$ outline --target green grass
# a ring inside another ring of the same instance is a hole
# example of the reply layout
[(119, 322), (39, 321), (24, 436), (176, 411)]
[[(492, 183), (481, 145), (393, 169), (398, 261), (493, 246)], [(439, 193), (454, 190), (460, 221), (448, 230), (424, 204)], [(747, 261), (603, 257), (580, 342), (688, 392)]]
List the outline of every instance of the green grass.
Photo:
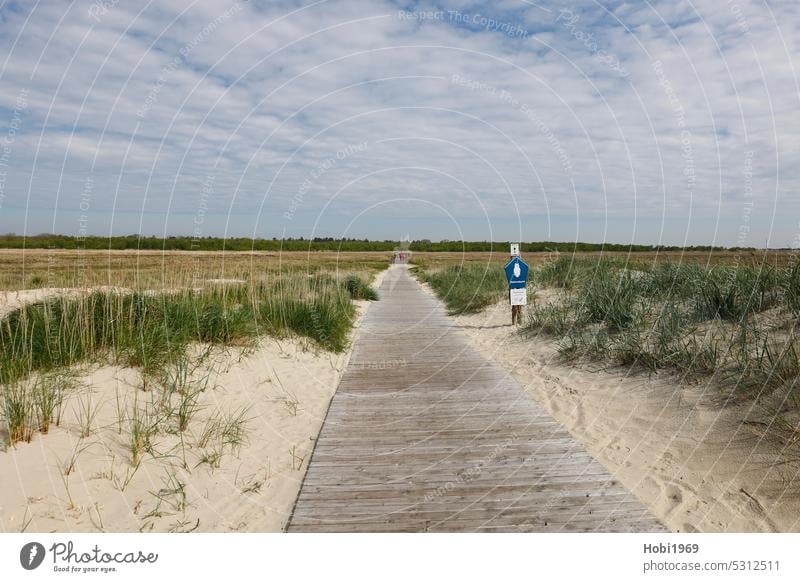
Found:
[(357, 300), (366, 300), (373, 301), (378, 300), (378, 294), (376, 290), (370, 286), (369, 282), (362, 278), (356, 275), (348, 275), (343, 282), (344, 287), (352, 299)]
[(787, 306), (795, 317), (800, 317), (800, 261), (796, 261), (792, 267), (787, 270), (783, 283)]
[[(180, 368), (189, 345), (196, 342), (212, 345), (250, 345), (261, 335), (284, 337), (292, 335), (308, 338), (324, 349), (340, 352), (347, 348), (356, 313), (353, 299), (376, 299), (377, 295), (364, 279), (352, 274), (341, 278), (323, 273), (277, 277), (269, 282), (213, 287), (200, 291), (183, 291), (162, 294), (96, 292), (77, 297), (66, 297), (28, 305), (11, 313), (0, 321), (0, 382), (2, 386), (2, 417), (6, 423), (10, 441), (28, 440), (32, 429), (38, 428), (44, 433), (59, 414), (64, 395), (55, 379), (60, 371), (84, 362), (108, 362), (141, 369), (145, 389), (154, 384), (170, 386), (183, 396), (177, 407), (179, 429), (184, 431), (196, 409), (196, 395), (186, 393), (187, 370)], [(142, 419), (134, 416), (130, 421), (136, 450), (142, 449)], [(35, 373), (33, 387), (26, 387), (26, 379)]]
[(571, 256), (562, 255), (555, 260), (547, 262), (538, 269), (535, 273), (535, 278), (536, 282), (543, 285), (566, 289), (570, 289), (575, 285), (579, 271), (585, 266), (586, 262), (575, 258)]
[(640, 280), (640, 289), (643, 296), (656, 299), (686, 300), (693, 296), (696, 289), (696, 283), (705, 275), (706, 271), (703, 267), (694, 263), (683, 264), (671, 262), (665, 262), (658, 264), (647, 272), (644, 278)]
[[(35, 371), (55, 369), (106, 356), (123, 365), (155, 373), (176, 360), (190, 342), (230, 345), (245, 344), (263, 334), (282, 336), (294, 334), (310, 338), (326, 349), (341, 353), (346, 347), (355, 312), (347, 282), (314, 276), (203, 291), (156, 295), (97, 292), (77, 298), (62, 298), (43, 303), (32, 304), (13, 312), (0, 322), (0, 377), (4, 383), (14, 382)], [(361, 288), (357, 291), (363, 296), (367, 293)]]
[(630, 327), (636, 319), (639, 295), (636, 282), (629, 274), (620, 274), (604, 269), (599, 271), (584, 285), (577, 308), (585, 312), (585, 319), (590, 322), (605, 323), (611, 331), (617, 331)]
[(761, 395), (788, 384), (797, 373), (793, 334), (759, 322), (758, 315), (769, 310), (795, 317), (800, 313), (800, 269), (796, 264), (785, 269), (766, 266), (720, 266), (707, 268), (694, 264), (661, 263), (652, 268), (646, 264), (621, 262), (617, 260), (575, 260), (562, 256), (535, 269), (533, 277), (539, 284), (566, 291), (559, 302), (539, 306), (534, 300), (527, 310), (527, 321), (522, 331), (549, 335), (558, 339), (559, 352), (566, 361), (600, 360), (650, 371), (671, 370), (686, 380), (715, 377), (725, 384), (736, 384), (738, 394)]
[(697, 318), (701, 320), (719, 318), (731, 321), (737, 321), (750, 315), (766, 310), (780, 302), (781, 277), (785, 277), (787, 273), (778, 271), (770, 266), (759, 269), (747, 268), (717, 267), (703, 273), (694, 279), (694, 290), (698, 298), (696, 305)]
[(539, 305), (534, 301), (528, 308), (528, 318), (524, 329), (529, 332), (538, 333), (542, 333), (553, 336), (566, 336), (572, 328), (578, 324), (578, 314), (570, 305), (566, 305), (562, 303), (555, 303), (543, 305)]
[(30, 441), (35, 429), (35, 404), (28, 390), (20, 383), (13, 383), (2, 386), (2, 406), (0, 410), (5, 421), (8, 443), (12, 445), (22, 441)]
[(501, 299), (508, 292), (508, 285), (504, 272), (495, 265), (488, 264), (448, 266), (440, 269), (426, 270), (418, 267), (415, 271), (420, 280), (430, 285), (434, 291), (444, 302), (450, 315), (473, 313), (478, 312)]

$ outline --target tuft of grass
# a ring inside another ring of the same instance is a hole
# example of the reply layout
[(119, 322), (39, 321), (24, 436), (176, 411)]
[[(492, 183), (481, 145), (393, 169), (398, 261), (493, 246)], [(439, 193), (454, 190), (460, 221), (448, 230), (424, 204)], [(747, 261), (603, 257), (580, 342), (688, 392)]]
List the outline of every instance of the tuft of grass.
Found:
[(582, 290), (580, 302), (580, 308), (586, 315), (587, 320), (591, 322), (604, 323), (613, 331), (623, 330), (633, 325), (637, 316), (637, 301), (639, 297), (636, 281), (629, 275), (616, 276), (613, 272), (603, 270), (598, 272)]
[(101, 404), (94, 404), (90, 393), (84, 398), (80, 398), (79, 401), (77, 413), (78, 424), (80, 431), (80, 437), (83, 438), (90, 436), (94, 429), (95, 422)]
[(686, 380), (690, 380), (703, 377), (713, 376), (720, 368), (723, 358), (724, 349), (720, 338), (714, 334), (708, 334), (702, 337), (692, 335), (676, 344), (676, 348), (670, 359), (666, 363), (673, 368)]
[(199, 397), (203, 390), (201, 389), (191, 389), (180, 394), (179, 402), (176, 408), (177, 426), (179, 432), (185, 432), (188, 428), (191, 421), (201, 409), (199, 401)]
[(705, 270), (699, 265), (692, 263), (685, 263), (665, 262), (658, 264), (647, 273), (640, 282), (640, 289), (643, 296), (651, 298), (676, 301), (692, 298), (696, 292), (698, 281), (702, 280), (705, 275)]
[(787, 270), (783, 285), (786, 304), (790, 312), (796, 317), (800, 317), (800, 261), (796, 261), (792, 267)]
[(659, 366), (659, 361), (655, 354), (650, 350), (647, 339), (647, 335), (639, 327), (630, 327), (620, 332), (614, 339), (612, 351), (614, 360), (621, 365), (630, 366), (638, 366), (651, 371), (655, 371)]
[(79, 438), (76, 442), (72, 452), (69, 457), (68, 457), (60, 463), (62, 472), (64, 476), (69, 476), (75, 469), (80, 456), (85, 451), (92, 445), (84, 444), (82, 438)]
[(378, 300), (378, 294), (376, 290), (370, 286), (370, 284), (359, 276), (350, 274), (343, 280), (343, 286), (353, 300), (366, 300), (373, 301)]
[(20, 441), (30, 442), (34, 431), (35, 421), (35, 404), (25, 386), (20, 383), (6, 384), (2, 392), (2, 410), (6, 425), (8, 444), (12, 446)]
[(757, 399), (771, 394), (775, 388), (793, 385), (800, 376), (800, 350), (798, 350), (796, 337), (784, 342), (777, 342), (765, 332), (751, 325), (747, 325), (740, 328), (731, 350), (733, 360), (723, 379), (723, 385), (731, 387), (739, 394), (745, 394)]
[(215, 411), (208, 419), (196, 443), (199, 448), (204, 450), (200, 458), (200, 464), (207, 464), (213, 468), (219, 467), (222, 458), (226, 451), (235, 454), (247, 442), (248, 424), (249, 420), (247, 417), (248, 409), (244, 408), (234, 411), (224, 412), (220, 410)]
[(32, 389), (32, 396), (37, 419), (38, 429), (42, 434), (47, 434), (51, 423), (60, 424), (61, 412), (68, 383), (67, 374), (55, 373), (42, 374), (37, 377)]
[(555, 260), (546, 262), (537, 272), (537, 281), (543, 285), (566, 289), (572, 289), (576, 284), (580, 267), (578, 262), (573, 256), (561, 255)]
[(611, 348), (609, 334), (602, 328), (594, 330), (584, 330), (580, 328), (574, 328), (558, 342), (558, 351), (561, 358), (566, 361), (577, 361), (582, 360), (599, 361), (608, 357)]
[(189, 506), (186, 488), (186, 483), (180, 479), (174, 471), (167, 471), (165, 476), (162, 480), (162, 487), (154, 491), (148, 492), (155, 498), (156, 503), (154, 508), (144, 516), (144, 519), (153, 519), (178, 514), (184, 515)]
[(712, 268), (696, 281), (698, 299), (696, 305), (697, 316), (701, 319), (713, 319), (717, 317), (730, 321), (738, 321), (752, 314), (760, 312), (777, 304), (780, 299), (780, 276), (773, 267), (766, 266), (756, 269), (748, 267), (733, 268), (725, 266)]
[(467, 265), (450, 266), (434, 270), (423, 270), (419, 267), (416, 271), (419, 278), (430, 285), (439, 298), (443, 300), (447, 308), (448, 313), (452, 315), (474, 313), (479, 311), (501, 299), (508, 291), (508, 284), (504, 273), (494, 265), (490, 264), (481, 265), (469, 264)]
[(558, 336), (564, 336), (574, 327), (578, 326), (577, 315), (575, 310), (569, 305), (553, 303), (541, 306), (534, 303), (527, 311), (527, 320), (522, 331), (537, 333), (543, 333), (547, 335)]
[(132, 411), (129, 417), (129, 445), (131, 452), (131, 465), (137, 467), (140, 463), (145, 452), (152, 451), (154, 438), (157, 434), (158, 430), (158, 418), (152, 405), (139, 406), (138, 396), (133, 405)]
[[(175, 416), (177, 432), (185, 432), (188, 428), (191, 421), (202, 407), (199, 401), (200, 396), (206, 389), (210, 380), (211, 371), (200, 372), (200, 367), (205, 359), (205, 354), (193, 361), (186, 355), (182, 356), (163, 372), (161, 400), (159, 405), (162, 413), (165, 417)], [(173, 404), (173, 399), (177, 399), (177, 404)]]
[(652, 350), (658, 362), (662, 362), (668, 365), (679, 349), (678, 345), (682, 337), (686, 335), (689, 322), (682, 310), (674, 303), (669, 302), (662, 305), (659, 311), (651, 333)]

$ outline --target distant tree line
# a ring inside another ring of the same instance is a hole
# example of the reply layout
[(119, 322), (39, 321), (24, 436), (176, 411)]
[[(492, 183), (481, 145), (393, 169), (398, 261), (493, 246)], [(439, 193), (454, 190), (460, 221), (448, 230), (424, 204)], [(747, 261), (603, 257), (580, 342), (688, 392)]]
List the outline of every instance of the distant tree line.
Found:
[(370, 241), (366, 239), (335, 239), (331, 237), (277, 239), (227, 238), (208, 237), (200, 238), (177, 236), (162, 237), (133, 235), (108, 237), (79, 237), (43, 234), (25, 237), (14, 235), (0, 235), (0, 248), (13, 249), (34, 249), (137, 250), (232, 251), (327, 251), (390, 251), (398, 245), (395, 241)]
[[(132, 235), (108, 237), (89, 236), (85, 237), (45, 234), (24, 237), (13, 234), (0, 235), (0, 248), (11, 249), (42, 249), (133, 250), (244, 251), (390, 251), (398, 248), (398, 241), (373, 241), (366, 239), (328, 237), (269, 239), (203, 237), (197, 238), (178, 236), (161, 237)], [(641, 245), (602, 243), (561, 242), (521, 242), (521, 251), (526, 253), (539, 252), (584, 252), (597, 251), (622, 252), (686, 251), (747, 251), (756, 249), (750, 247), (690, 246)], [(403, 244), (412, 251), (445, 252), (485, 252), (508, 253), (509, 242), (487, 242), (443, 241), (435, 242), (425, 239)]]

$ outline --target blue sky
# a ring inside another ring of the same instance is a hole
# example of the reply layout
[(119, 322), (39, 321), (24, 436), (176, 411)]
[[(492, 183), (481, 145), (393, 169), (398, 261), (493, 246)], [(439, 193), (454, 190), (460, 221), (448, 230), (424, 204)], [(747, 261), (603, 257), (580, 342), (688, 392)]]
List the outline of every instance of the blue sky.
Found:
[(0, 232), (85, 234), (178, 234), (202, 236), (341, 236), (387, 238), (599, 241), (644, 243), (797, 246), (800, 239), (800, 80), (800, 17), (794, 1), (717, 0), (638, 2), (306, 2), (215, 1), (138, 3), (97, 0), (90, 2), (10, 2), (0, 12)]

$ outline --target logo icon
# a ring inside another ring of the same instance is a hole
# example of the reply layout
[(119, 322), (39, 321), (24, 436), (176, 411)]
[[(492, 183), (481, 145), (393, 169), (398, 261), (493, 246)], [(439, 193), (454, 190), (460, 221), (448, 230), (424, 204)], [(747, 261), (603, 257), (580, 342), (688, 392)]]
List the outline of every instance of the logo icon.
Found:
[(45, 549), (43, 545), (37, 542), (30, 542), (23, 546), (20, 552), (20, 562), (23, 568), (27, 570), (33, 570), (39, 567), (42, 563), (45, 557)]

